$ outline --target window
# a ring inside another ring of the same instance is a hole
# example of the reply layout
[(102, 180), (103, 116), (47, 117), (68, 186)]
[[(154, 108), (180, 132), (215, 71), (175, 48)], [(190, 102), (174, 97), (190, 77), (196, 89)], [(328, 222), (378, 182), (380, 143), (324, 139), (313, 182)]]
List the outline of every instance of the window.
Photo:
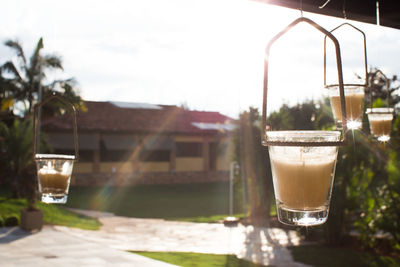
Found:
[(176, 156), (179, 157), (202, 157), (202, 143), (196, 142), (177, 142), (176, 145)]
[(101, 162), (121, 162), (126, 161), (129, 159), (129, 155), (133, 152), (132, 151), (124, 150), (102, 150), (100, 154), (100, 158)]
[(170, 150), (143, 150), (140, 154), (139, 159), (140, 157), (140, 161), (149, 162), (151, 161), (156, 162), (169, 162), (170, 160)]

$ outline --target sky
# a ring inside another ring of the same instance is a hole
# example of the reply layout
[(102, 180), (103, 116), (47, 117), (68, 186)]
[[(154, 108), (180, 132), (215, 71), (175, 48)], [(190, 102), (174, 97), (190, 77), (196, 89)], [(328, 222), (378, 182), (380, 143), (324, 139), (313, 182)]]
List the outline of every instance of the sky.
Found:
[[(15, 39), (20, 40), (28, 56), (41, 36), (44, 40), (44, 53), (60, 55), (63, 60), (64, 72), (48, 73), (49, 78), (66, 78), (73, 77), (79, 82), (79, 93), (85, 100), (141, 102), (156, 104), (183, 105), (195, 110), (217, 111), (235, 118), (250, 106), (262, 109), (265, 47), (271, 38), (300, 15), (299, 11), (246, 0), (148, 0), (124, 1), (86, 0), (30, 1), (14, 0), (2, 2), (2, 14), (0, 18), (0, 40)], [(323, 87), (323, 35), (306, 24), (300, 24), (272, 45), (269, 78), (268, 112), (276, 110), (284, 103), (295, 104), (308, 99), (318, 99), (325, 94)], [(367, 38), (368, 67), (377, 67), (390, 77), (400, 74), (400, 30), (352, 21), (346, 21), (363, 30)], [(345, 83), (354, 82), (355, 74), (363, 75), (362, 36), (348, 27), (334, 32), (341, 46)], [(304, 16), (313, 20), (329, 31), (346, 20), (303, 12)], [(335, 82), (336, 72), (333, 49), (328, 45), (328, 62), (327, 71), (328, 83)], [(0, 65), (10, 58), (15, 61), (15, 55), (5, 45), (0, 45)]]

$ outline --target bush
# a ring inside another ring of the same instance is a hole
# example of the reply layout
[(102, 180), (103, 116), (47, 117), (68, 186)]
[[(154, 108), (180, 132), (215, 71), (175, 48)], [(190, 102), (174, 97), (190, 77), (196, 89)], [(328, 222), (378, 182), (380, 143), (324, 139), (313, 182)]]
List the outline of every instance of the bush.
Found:
[(0, 227), (4, 227), (4, 221), (3, 217), (0, 216)]
[(14, 226), (18, 226), (19, 224), (19, 218), (18, 216), (13, 214), (14, 215), (9, 215), (9, 216), (5, 218), (4, 222), (4, 226), (9, 227)]

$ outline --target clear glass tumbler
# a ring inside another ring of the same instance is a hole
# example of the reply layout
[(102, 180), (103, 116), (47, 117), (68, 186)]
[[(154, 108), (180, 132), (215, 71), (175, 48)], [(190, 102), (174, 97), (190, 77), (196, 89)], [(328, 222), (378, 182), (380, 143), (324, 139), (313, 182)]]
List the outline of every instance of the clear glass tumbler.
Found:
[[(285, 224), (290, 225), (309, 226), (322, 224), (327, 220), (336, 164), (338, 146), (276, 146), (270, 145), (269, 149), (277, 211), (279, 221)], [(291, 141), (316, 142), (339, 141), (341, 133), (337, 131), (272, 131), (267, 133), (268, 139), (272, 141)]]
[[(347, 124), (347, 128), (352, 130), (361, 128), (362, 124), (363, 102), (365, 93), (364, 92), (364, 87), (355, 85), (344, 85), (344, 90), (346, 106)], [(336, 122), (338, 126), (341, 126), (342, 122), (341, 103), (340, 99), (339, 86), (334, 86), (329, 88), (329, 94), (331, 102), (332, 111)]]
[(42, 195), (41, 201), (47, 203), (54, 203), (63, 204), (67, 202), (67, 199), (70, 182), (75, 156), (66, 155), (48, 154), (36, 154), (35, 158), (37, 166), (38, 178), (39, 190)]
[(375, 136), (378, 140), (382, 142), (386, 142), (390, 140), (390, 136), (391, 126), (393, 118), (393, 114), (394, 110), (393, 108), (368, 108), (366, 112), (368, 115), (369, 122), (370, 126), (371, 134)]

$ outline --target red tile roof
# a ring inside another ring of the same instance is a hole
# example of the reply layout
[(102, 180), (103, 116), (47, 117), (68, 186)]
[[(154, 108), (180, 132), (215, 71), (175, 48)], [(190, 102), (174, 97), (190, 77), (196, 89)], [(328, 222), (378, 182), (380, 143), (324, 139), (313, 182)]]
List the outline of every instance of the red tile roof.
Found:
[[(198, 111), (189, 110), (175, 106), (159, 105), (160, 109), (138, 108), (121, 108), (111, 102), (101, 102), (85, 101), (87, 112), (79, 111), (77, 113), (78, 131), (115, 132), (147, 133), (152, 132), (191, 134), (210, 134), (219, 132), (218, 130), (202, 129), (193, 125), (194, 122), (201, 123), (232, 124), (235, 123), (233, 119), (218, 112)], [(56, 117), (44, 120), (41, 126), (46, 130), (63, 130), (72, 129), (71, 116), (63, 116), (61, 117)]]

